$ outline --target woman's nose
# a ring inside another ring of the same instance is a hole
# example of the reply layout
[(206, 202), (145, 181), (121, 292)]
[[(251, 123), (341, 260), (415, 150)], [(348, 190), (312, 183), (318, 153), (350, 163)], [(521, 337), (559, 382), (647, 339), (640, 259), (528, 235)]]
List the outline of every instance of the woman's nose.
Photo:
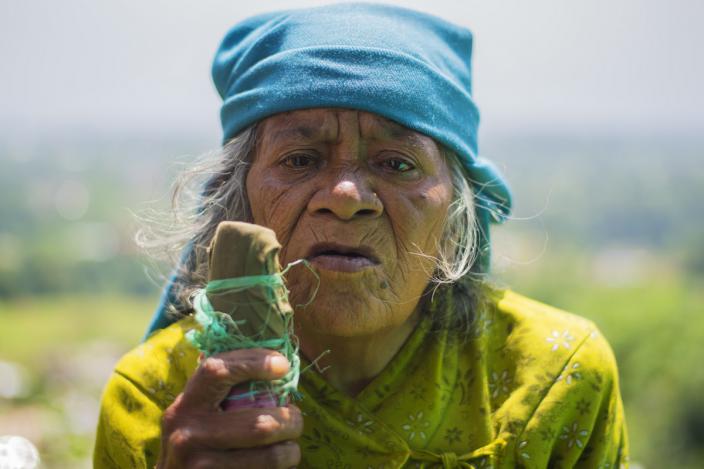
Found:
[(310, 201), (309, 210), (316, 214), (326, 214), (333, 215), (342, 220), (350, 220), (362, 217), (375, 218), (383, 213), (383, 204), (376, 194), (366, 182), (351, 176), (339, 178), (319, 190)]

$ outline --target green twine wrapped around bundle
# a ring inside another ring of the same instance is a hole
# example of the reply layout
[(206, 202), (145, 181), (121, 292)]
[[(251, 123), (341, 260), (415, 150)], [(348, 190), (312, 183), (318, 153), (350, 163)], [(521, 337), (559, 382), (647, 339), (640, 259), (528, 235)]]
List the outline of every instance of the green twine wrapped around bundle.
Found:
[(281, 248), (273, 231), (260, 226), (241, 222), (221, 222), (209, 247), (209, 269), (207, 286), (194, 294), (193, 301), (196, 321), (202, 328), (188, 332), (188, 338), (206, 357), (232, 350), (254, 348), (265, 348), (277, 351), (289, 360), (290, 370), (282, 379), (271, 381), (255, 381), (234, 388), (223, 405), (225, 409), (235, 407), (264, 407), (270, 404), (281, 406), (286, 405), (290, 397), (298, 397), (297, 388), (300, 372), (300, 362), (297, 342), (293, 333), (293, 310), (290, 305), (283, 275), (293, 266), (307, 263), (304, 259), (290, 264), (284, 271), (280, 270), (278, 255)]

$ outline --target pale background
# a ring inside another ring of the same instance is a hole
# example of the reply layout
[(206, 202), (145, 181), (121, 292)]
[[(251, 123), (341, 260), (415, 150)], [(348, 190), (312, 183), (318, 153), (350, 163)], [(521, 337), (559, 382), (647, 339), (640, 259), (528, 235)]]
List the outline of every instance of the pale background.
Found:
[[(704, 105), (699, 88), (704, 81), (703, 27), (704, 3), (698, 0), (482, 1), (389, 2), (433, 13), (472, 29), (475, 34), (475, 95), (483, 115), (483, 133), (513, 130), (572, 130), (581, 132), (699, 134), (704, 130)], [(0, 7), (0, 54), (3, 63), (0, 78), (0, 121), (4, 133), (82, 132), (96, 130), (107, 132), (191, 132), (218, 139), (218, 99), (209, 80), (209, 65), (217, 44), (232, 23), (249, 15), (275, 9), (325, 4), (313, 1), (187, 1), (3, 0)]]

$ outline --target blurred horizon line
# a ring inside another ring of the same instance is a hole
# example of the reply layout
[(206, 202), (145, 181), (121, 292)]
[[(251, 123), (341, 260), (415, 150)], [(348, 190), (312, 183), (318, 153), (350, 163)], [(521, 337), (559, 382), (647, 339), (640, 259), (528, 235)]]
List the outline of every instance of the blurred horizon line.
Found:
[[(178, 127), (167, 129), (123, 129), (115, 131), (97, 128), (81, 128), (75, 127), (60, 129), (45, 129), (34, 131), (28, 128), (18, 129), (10, 129), (0, 125), (0, 145), (18, 146), (57, 143), (121, 142), (127, 140), (138, 142), (148, 142), (152, 141), (194, 144), (207, 144), (211, 142), (214, 147), (221, 143), (220, 131), (211, 132), (200, 130), (188, 130)], [(539, 142), (553, 140), (557, 143), (566, 142), (578, 142), (588, 140), (596, 142), (632, 142), (636, 141), (681, 144), (686, 145), (704, 145), (704, 134), (694, 129), (662, 129), (655, 131), (644, 129), (615, 130), (587, 128), (552, 129), (547, 127), (529, 127), (521, 129), (506, 127), (500, 130), (493, 128), (486, 130), (480, 130), (479, 137), (480, 143), (485, 142), (496, 143), (501, 140), (529, 140)]]

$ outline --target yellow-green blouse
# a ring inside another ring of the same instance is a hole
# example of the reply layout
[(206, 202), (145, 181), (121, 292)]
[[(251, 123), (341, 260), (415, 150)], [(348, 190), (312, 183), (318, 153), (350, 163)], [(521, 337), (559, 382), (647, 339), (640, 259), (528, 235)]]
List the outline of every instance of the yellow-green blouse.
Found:
[[(311, 368), (301, 376), (302, 400), (296, 403), (304, 413), (304, 433), (299, 441), (302, 451), (301, 468), (390, 468), (413, 467), (470, 468), (615, 468), (627, 466), (627, 440), (615, 361), (608, 344), (591, 322), (507, 291), (501, 295), (495, 307), (477, 319), (472, 339), (459, 341), (451, 333), (430, 331), (430, 320), (423, 320), (386, 368), (357, 396), (350, 397), (328, 385), (323, 375)], [(188, 317), (159, 332), (123, 357), (118, 363), (104, 393), (95, 448), (95, 468), (153, 468), (159, 453), (161, 416), (196, 368), (198, 353), (183, 336), (196, 323)]]

